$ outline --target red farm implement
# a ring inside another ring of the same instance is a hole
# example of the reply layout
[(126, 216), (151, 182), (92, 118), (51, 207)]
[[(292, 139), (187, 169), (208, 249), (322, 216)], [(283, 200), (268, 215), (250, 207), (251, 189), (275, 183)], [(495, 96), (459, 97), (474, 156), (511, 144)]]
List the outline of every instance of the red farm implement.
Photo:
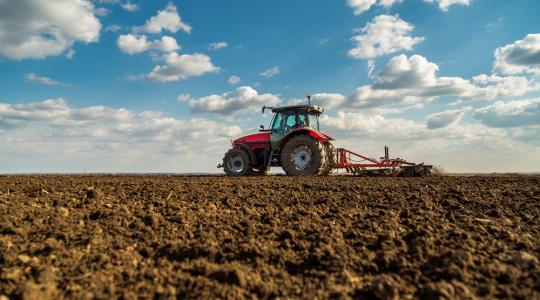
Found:
[(385, 156), (378, 160), (371, 158), (365, 156), (343, 148), (337, 148), (337, 162), (334, 166), (334, 169), (342, 169), (349, 173), (357, 175), (371, 175), (394, 176), (405, 176), (409, 177), (416, 176), (424, 176), (429, 174), (433, 166), (428, 165), (411, 163), (399, 158), (391, 159), (389, 157), (389, 148), (385, 146)]

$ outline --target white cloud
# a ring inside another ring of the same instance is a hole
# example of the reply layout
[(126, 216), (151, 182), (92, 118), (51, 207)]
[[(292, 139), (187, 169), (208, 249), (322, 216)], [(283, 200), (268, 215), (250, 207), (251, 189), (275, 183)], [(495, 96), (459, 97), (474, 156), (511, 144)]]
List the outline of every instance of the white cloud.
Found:
[(453, 5), (460, 5), (469, 6), (471, 1), (472, 0), (424, 0), (424, 2), (430, 3), (434, 3), (438, 4), (439, 8), (443, 11), (448, 11), (449, 7)]
[(210, 44), (209, 45), (209, 49), (214, 51), (217, 50), (222, 49), (228, 47), (228, 44), (225, 42), (215, 42)]
[(124, 120), (132, 117), (131, 113), (125, 109), (113, 109), (109, 107), (101, 106), (94, 106), (81, 109), (76, 109), (70, 108), (66, 100), (60, 98), (58, 99), (51, 99), (40, 102), (24, 104), (0, 104), (0, 120), (8, 123), (15, 127), (23, 127), (32, 122), (47, 121), (50, 125), (61, 126), (78, 126), (110, 120)]
[(389, 8), (393, 5), (397, 3), (402, 2), (402, 0), (347, 0), (347, 5), (353, 9), (355, 15), (359, 15), (368, 10), (374, 5), (378, 5), (388, 9)]
[(242, 86), (231, 92), (228, 92), (221, 95), (216, 95), (216, 94), (196, 99), (189, 100), (189, 105), (193, 113), (213, 113), (217, 114), (228, 115), (240, 112), (251, 111), (257, 111), (264, 105), (270, 106), (278, 104), (281, 101), (278, 96), (271, 94), (260, 94), (254, 89), (248, 86)]
[(233, 85), (237, 84), (241, 81), (240, 77), (233, 75), (229, 77), (228, 82), (229, 84)]
[(67, 84), (57, 80), (48, 77), (40, 76), (34, 73), (30, 73), (26, 76), (26, 80), (36, 82), (44, 85), (55, 86), (70, 87), (75, 86), (71, 84)]
[(348, 96), (332, 95), (332, 100), (326, 100), (328, 96), (322, 97), (322, 101), (330, 107), (346, 107), (350, 109), (367, 108), (372, 108), (395, 104), (400, 104), (408, 106), (416, 106), (444, 96), (458, 98), (462, 100), (494, 100), (504, 97), (522, 96), (529, 92), (540, 90), (540, 87), (531, 80), (525, 77), (488, 75), (482, 74), (474, 77), (470, 80), (459, 77), (438, 77), (439, 66), (420, 55), (409, 56), (399, 55), (392, 58), (380, 72), (372, 76), (373, 84), (358, 87), (356, 91)]
[(270, 68), (259, 74), (261, 76), (268, 77), (272, 77), (278, 75), (280, 73), (280, 69), (276, 66)]
[(136, 4), (129, 2), (125, 2), (127, 3), (121, 4), (121, 6), (122, 8), (130, 12), (136, 12), (139, 8), (140, 7)]
[(166, 82), (183, 80), (192, 77), (197, 77), (207, 73), (216, 73), (220, 71), (220, 69), (212, 64), (211, 58), (203, 54), (186, 54), (180, 55), (175, 52), (173, 52), (166, 55), (165, 61), (166, 65), (158, 65), (149, 73), (147, 77), (152, 80)]
[[(346, 97), (340, 94), (332, 93), (318, 93), (313, 95), (311, 99), (313, 104), (321, 106), (325, 108), (330, 107), (337, 107), (343, 103)], [(305, 103), (305, 100), (301, 99), (299, 99), (298, 103)]]
[(70, 0), (59, 0), (55, 1), (41, 0), (20, 0), (16, 1), (0, 1), (0, 55), (12, 59), (18, 60), (32, 58), (38, 59), (58, 55), (70, 48), (76, 42), (90, 43), (98, 41), (101, 24), (95, 15), (96, 11), (93, 3), (87, 0), (74, 1)]
[(472, 82), (476, 87), (473, 93), (466, 98), (470, 99), (474, 98), (492, 100), (504, 97), (512, 97), (525, 95), (527, 93), (540, 90), (540, 86), (533, 80), (520, 76), (503, 76), (482, 74), (472, 78)]
[(169, 31), (175, 33), (180, 30), (190, 33), (192, 29), (192, 27), (186, 23), (182, 22), (181, 18), (178, 13), (177, 8), (171, 1), (164, 10), (158, 11), (157, 15), (152, 17), (146, 21), (145, 25), (138, 27), (134, 27), (134, 32), (146, 32), (155, 34), (160, 33), (163, 31)]
[(102, 4), (116, 4), (120, 2), (120, 0), (93, 0), (96, 2)]
[(105, 28), (105, 31), (110, 32), (114, 32), (118, 31), (123, 28), (122, 27), (117, 25), (113, 25), (115, 24), (111, 25), (110, 25)]
[(511, 44), (496, 49), (495, 54), (494, 72), (506, 74), (521, 74), (526, 73), (540, 75), (540, 34), (528, 34), (523, 40), (519, 40)]
[(382, 115), (364, 112), (350, 113), (338, 112), (336, 116), (322, 115), (321, 120), (321, 129), (333, 135), (336, 139), (335, 146), (342, 147), (376, 158), (381, 154), (384, 145), (390, 146), (390, 157), (399, 157), (414, 162), (425, 162), (429, 164), (439, 165), (451, 172), (478, 172), (537, 171), (537, 167), (540, 162), (540, 150), (535, 142), (540, 136), (540, 130), (536, 130), (534, 134), (522, 135), (518, 138), (514, 137), (517, 131), (498, 128), (491, 128), (483, 124), (456, 124), (435, 130), (427, 128), (427, 124), (421, 121), (417, 122), (401, 118), (388, 118)]
[(348, 55), (353, 58), (358, 59), (371, 59), (400, 51), (409, 51), (413, 49), (413, 46), (423, 41), (424, 37), (414, 37), (409, 34), (414, 30), (414, 26), (404, 21), (397, 16), (387, 15), (381, 15), (376, 17), (363, 28), (356, 31), (361, 33), (352, 37), (352, 41), (356, 43), (355, 47), (349, 50)]
[(71, 59), (73, 59), (75, 55), (76, 52), (72, 49), (68, 49), (70, 50), (67, 50), (66, 54), (66, 58)]
[(109, 15), (110, 11), (109, 9), (103, 7), (99, 7), (94, 9), (94, 14), (101, 17), (107, 17)]
[(466, 108), (451, 110), (441, 112), (432, 114), (429, 115), (426, 120), (428, 129), (438, 129), (447, 127), (459, 123), (464, 114), (468, 111), (470, 111), (470, 107), (466, 107)]
[(127, 34), (125, 35), (120, 35), (117, 40), (117, 44), (121, 51), (128, 54), (134, 54), (144, 52), (150, 50), (159, 50), (165, 52), (170, 52), (175, 51), (181, 49), (173, 37), (166, 36), (162, 36), (160, 40), (148, 41), (146, 35), (141, 35)]
[(74, 108), (64, 99), (52, 99), (46, 101), (24, 104), (14, 104), (0, 103), (0, 127), (4, 129), (0, 134), (0, 162), (5, 172), (12, 170), (42, 170), (70, 172), (87, 170), (95, 172), (112, 171), (193, 171), (216, 171), (215, 166), (221, 159), (229, 144), (227, 140), (242, 133), (237, 125), (230, 125), (200, 118), (179, 119), (168, 116), (162, 112), (150, 111), (134, 112), (126, 109), (101, 106)]
[(474, 117), (489, 126), (498, 128), (511, 127), (517, 127), (531, 125), (540, 125), (540, 98), (535, 99), (530, 99), (510, 101), (508, 102), (499, 101), (491, 105), (475, 110)]

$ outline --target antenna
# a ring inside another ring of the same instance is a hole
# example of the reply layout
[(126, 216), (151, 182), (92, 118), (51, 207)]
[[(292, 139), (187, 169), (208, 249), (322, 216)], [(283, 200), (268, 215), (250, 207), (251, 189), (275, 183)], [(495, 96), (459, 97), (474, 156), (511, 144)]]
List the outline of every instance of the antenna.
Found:
[(312, 95), (311, 92), (309, 92), (306, 94), (306, 98), (308, 99), (308, 103), (310, 107), (311, 105), (311, 99)]

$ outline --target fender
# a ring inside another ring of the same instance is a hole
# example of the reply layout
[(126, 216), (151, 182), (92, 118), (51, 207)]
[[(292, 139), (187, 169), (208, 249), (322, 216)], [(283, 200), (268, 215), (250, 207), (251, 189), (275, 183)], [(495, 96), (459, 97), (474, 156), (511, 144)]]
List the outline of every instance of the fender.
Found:
[(329, 136), (320, 133), (308, 127), (301, 127), (292, 131), (286, 136), (283, 138), (280, 144), (280, 148), (282, 148), (285, 143), (292, 137), (297, 135), (302, 134), (308, 135), (322, 143), (326, 143), (328, 141), (334, 139)]
[(256, 156), (254, 152), (247, 144), (243, 143), (236, 143), (237, 146), (241, 149), (245, 151), (246, 151), (250, 158), (252, 165), (253, 166), (257, 165), (257, 160)]

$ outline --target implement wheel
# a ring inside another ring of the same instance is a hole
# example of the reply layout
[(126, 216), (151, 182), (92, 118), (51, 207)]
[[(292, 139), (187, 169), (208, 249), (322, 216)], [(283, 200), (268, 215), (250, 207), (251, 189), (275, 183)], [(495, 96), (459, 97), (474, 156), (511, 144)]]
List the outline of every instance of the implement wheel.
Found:
[(230, 149), (225, 155), (223, 159), (223, 165), (225, 173), (229, 176), (242, 176), (249, 175), (251, 169), (251, 162), (247, 153), (240, 149)]
[(299, 136), (292, 137), (285, 145), (281, 153), (281, 160), (282, 166), (286, 174), (294, 176), (311, 175), (322, 175), (323, 172), (327, 164), (326, 161), (326, 157), (325, 148), (323, 144), (307, 135), (297, 135)]

